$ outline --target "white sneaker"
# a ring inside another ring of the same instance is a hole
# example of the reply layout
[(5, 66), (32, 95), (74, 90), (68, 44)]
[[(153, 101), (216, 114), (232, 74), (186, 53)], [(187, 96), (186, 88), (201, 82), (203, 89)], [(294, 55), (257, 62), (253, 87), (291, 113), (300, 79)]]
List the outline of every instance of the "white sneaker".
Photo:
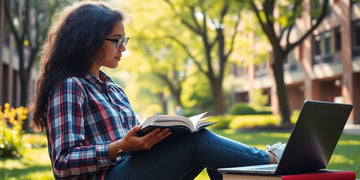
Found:
[(279, 163), (279, 162), (281, 158), (283, 153), (286, 146), (286, 144), (281, 144), (283, 143), (279, 142), (275, 144), (274, 144), (270, 146), (271, 145), (266, 145), (266, 150), (273, 153), (275, 155), (277, 163)]

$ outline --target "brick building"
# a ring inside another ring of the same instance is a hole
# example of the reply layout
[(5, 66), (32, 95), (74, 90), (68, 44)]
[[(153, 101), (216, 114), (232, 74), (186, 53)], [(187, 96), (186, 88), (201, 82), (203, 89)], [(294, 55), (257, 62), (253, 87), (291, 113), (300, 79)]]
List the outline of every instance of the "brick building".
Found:
[[(284, 73), (290, 108), (291, 111), (300, 109), (305, 99), (310, 99), (334, 102), (341, 102), (354, 104), (354, 108), (348, 122), (354, 124), (360, 124), (360, 3), (356, 3), (349, 0), (330, 0), (331, 11), (327, 14), (324, 20), (312, 35), (308, 36), (303, 43), (294, 49), (289, 55), (284, 66), (285, 73)], [(262, 89), (270, 97), (269, 103), (272, 107), (274, 112), (278, 112), (277, 96), (275, 90), (275, 86), (269, 60), (260, 64), (243, 67), (237, 67), (233, 66), (231, 73), (235, 73), (238, 77), (243, 78), (246, 83), (243, 87), (237, 87), (234, 91), (234, 99), (238, 102), (250, 101), (249, 96), (254, 89)], [(304, 12), (301, 19), (297, 20), (296, 31), (301, 32), (302, 29), (309, 29), (311, 20), (310, 13), (312, 8), (312, 1), (304, 0)], [(292, 33), (292, 38), (296, 38), (296, 33)]]
[[(0, 103), (1, 107), (4, 103), (10, 103), (11, 107), (16, 107), (20, 106), (20, 87), (19, 62), (18, 53), (16, 47), (14, 38), (11, 34), (9, 29), (7, 26), (7, 21), (5, 16), (4, 11), (5, 2), (1, 0), (0, 3)], [(28, 88), (28, 97), (32, 97), (31, 96), (33, 92), (32, 83), (30, 83)], [(36, 76), (32, 75), (34, 77)]]

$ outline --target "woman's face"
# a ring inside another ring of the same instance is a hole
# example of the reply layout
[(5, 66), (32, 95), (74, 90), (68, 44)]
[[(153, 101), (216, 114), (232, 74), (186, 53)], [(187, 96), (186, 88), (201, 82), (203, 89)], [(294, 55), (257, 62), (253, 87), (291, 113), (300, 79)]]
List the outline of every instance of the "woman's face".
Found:
[(104, 66), (110, 68), (115, 68), (118, 66), (118, 62), (121, 60), (122, 52), (126, 50), (125, 44), (121, 44), (121, 45), (118, 50), (117, 48), (116, 50), (116, 45), (117, 43), (113, 41), (116, 40), (122, 40), (125, 35), (124, 24), (120, 21), (116, 23), (111, 33), (107, 36), (105, 38), (103, 47), (104, 53), (101, 49), (99, 51), (93, 60), (93, 65), (92, 69), (94, 68), (98, 69), (102, 66)]

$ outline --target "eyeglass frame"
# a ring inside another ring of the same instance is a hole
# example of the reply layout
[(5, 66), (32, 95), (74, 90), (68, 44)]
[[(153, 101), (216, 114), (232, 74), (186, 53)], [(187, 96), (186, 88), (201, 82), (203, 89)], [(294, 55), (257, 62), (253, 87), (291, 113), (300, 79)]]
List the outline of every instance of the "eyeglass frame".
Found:
[(126, 46), (128, 42), (129, 38), (130, 37), (126, 37), (124, 36), (123, 38), (117, 39), (104, 38), (104, 40), (106, 40), (111, 41), (116, 43), (115, 46), (115, 47), (118, 51), (120, 49), (122, 44), (124, 44), (124, 46)]

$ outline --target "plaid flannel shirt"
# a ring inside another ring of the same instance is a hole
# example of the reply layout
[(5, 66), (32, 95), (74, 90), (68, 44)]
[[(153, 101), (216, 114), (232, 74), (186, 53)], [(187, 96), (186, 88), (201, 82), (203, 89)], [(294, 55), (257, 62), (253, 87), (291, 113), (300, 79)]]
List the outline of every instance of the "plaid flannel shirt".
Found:
[(53, 172), (56, 179), (69, 179), (73, 178), (80, 179), (104, 179), (106, 170), (116, 165), (122, 161), (123, 157), (118, 157), (114, 160), (109, 160), (108, 144), (119, 139), (123, 138), (128, 131), (139, 123), (124, 91), (117, 85), (104, 73), (100, 71), (100, 78), (102, 82), (89, 72), (84, 78), (76, 77), (71, 77), (67, 78), (61, 82), (50, 92), (48, 100), (47, 117), (47, 126), (46, 131), (48, 139), (48, 148), (53, 168)]

